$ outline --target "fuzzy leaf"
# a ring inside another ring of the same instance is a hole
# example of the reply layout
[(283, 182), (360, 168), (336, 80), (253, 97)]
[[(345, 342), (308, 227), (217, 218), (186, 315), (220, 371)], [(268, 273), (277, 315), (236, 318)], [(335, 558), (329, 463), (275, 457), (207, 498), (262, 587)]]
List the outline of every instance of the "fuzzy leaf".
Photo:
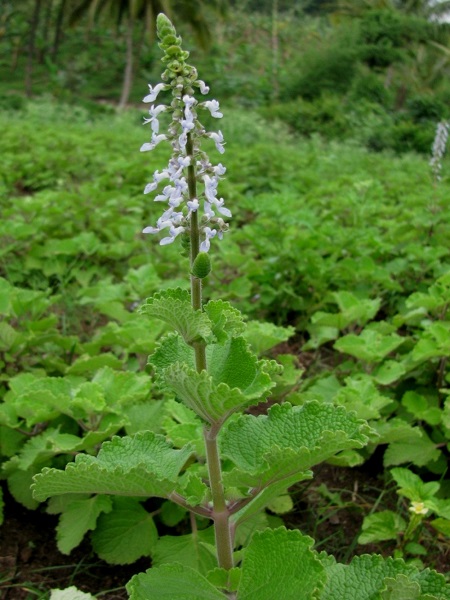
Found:
[(229, 485), (263, 487), (273, 482), (291, 478), (298, 473), (300, 480), (312, 466), (321, 462), (347, 448), (361, 448), (368, 442), (367, 434), (370, 430), (366, 423), (357, 419), (353, 414), (347, 412), (342, 408), (316, 402), (310, 402), (300, 407), (287, 404), (273, 406), (265, 416), (244, 415), (232, 422), (224, 432), (221, 442), (222, 454), (233, 462), (237, 468), (223, 476)]
[(192, 568), (205, 576), (211, 570), (217, 567), (217, 559), (215, 555), (214, 536), (214, 528), (209, 528), (205, 530), (199, 530), (194, 534), (190, 534), (179, 536), (163, 536), (157, 542), (152, 553), (152, 565), (156, 567), (166, 564), (176, 562)]
[(349, 565), (338, 564), (333, 561), (325, 564), (328, 576), (326, 586), (321, 596), (321, 600), (378, 600), (381, 592), (386, 591), (386, 578), (395, 578), (400, 574), (405, 575), (409, 581), (414, 581), (420, 584), (421, 594), (435, 594), (445, 599), (450, 599), (450, 585), (446, 584), (444, 576), (428, 569), (419, 572), (414, 566), (408, 565), (401, 559), (384, 558), (378, 555), (364, 555), (355, 557)]
[(192, 454), (191, 446), (187, 446), (180, 450), (173, 449), (166, 441), (164, 437), (150, 432), (143, 432), (131, 437), (114, 437), (111, 442), (104, 443), (97, 457), (79, 454), (73, 463), (67, 465), (65, 471), (47, 468), (35, 477), (34, 497), (41, 501), (51, 496), (69, 493), (85, 493), (148, 497), (152, 496), (166, 497), (176, 488), (178, 473)]
[(249, 545), (245, 551), (242, 566), (242, 573), (237, 596), (238, 600), (272, 600), (277, 597), (286, 600), (309, 600), (317, 597), (316, 593), (325, 585), (325, 570), (312, 548), (314, 543), (312, 539), (303, 535), (297, 530), (287, 530), (283, 527), (275, 530), (266, 530), (262, 532), (255, 532)]
[(238, 388), (231, 389), (224, 382), (215, 387), (210, 376), (206, 371), (198, 372), (181, 363), (175, 363), (165, 370), (164, 375), (166, 382), (172, 391), (190, 408), (199, 416), (209, 423), (215, 423), (223, 421), (232, 413), (254, 402), (246, 398)]
[(228, 302), (221, 300), (211, 300), (203, 307), (211, 322), (213, 334), (219, 342), (223, 342), (229, 337), (233, 337), (241, 335), (245, 329), (245, 325), (243, 321), (243, 315)]
[(127, 591), (129, 595), (129, 600), (226, 600), (228, 596), (219, 591), (199, 573), (192, 568), (177, 563), (165, 565), (157, 568), (152, 568), (143, 573), (134, 576), (126, 586)]
[(385, 589), (383, 589), (380, 596), (380, 600), (421, 600), (421, 593), (420, 586), (417, 582), (408, 580), (408, 577), (402, 574), (398, 574), (395, 578), (386, 578), (384, 582), (385, 584)]
[(110, 512), (112, 508), (112, 502), (110, 497), (106, 496), (93, 496), (92, 498), (72, 501), (61, 515), (59, 522), (56, 529), (57, 533), (57, 545), (60, 552), (64, 554), (69, 554), (74, 548), (80, 544), (86, 532), (95, 529), (98, 517), (102, 513)]
[(369, 362), (379, 362), (403, 343), (406, 339), (396, 334), (386, 335), (371, 329), (364, 329), (360, 335), (349, 334), (341, 338), (334, 344), (334, 348), (341, 352), (349, 354), (361, 360)]
[(150, 556), (158, 537), (157, 530), (152, 517), (142, 506), (138, 501), (130, 498), (115, 498), (113, 510), (100, 516), (97, 526), (92, 535), (93, 548), (100, 558), (112, 564), (131, 564), (143, 556)]
[(51, 590), (50, 600), (97, 600), (90, 593), (86, 593), (79, 590), (74, 586), (70, 586), (69, 588), (65, 588), (64, 590), (56, 589)]
[(295, 328), (290, 326), (286, 327), (281, 327), (268, 322), (250, 321), (246, 323), (246, 327), (244, 337), (258, 356), (277, 345), (287, 340), (293, 336), (295, 332)]
[(211, 337), (211, 323), (207, 315), (203, 312), (199, 310), (194, 310), (191, 304), (190, 295), (188, 291), (178, 288), (176, 289), (171, 289), (156, 293), (153, 297), (147, 299), (145, 304), (139, 309), (141, 313), (153, 318), (157, 318), (167, 323), (175, 329), (184, 339), (187, 344), (201, 340), (206, 340)]
[(401, 516), (390, 510), (385, 510), (370, 515), (364, 518), (362, 526), (362, 532), (358, 539), (358, 544), (365, 544), (387, 540), (396, 540), (398, 535), (406, 529), (406, 522)]

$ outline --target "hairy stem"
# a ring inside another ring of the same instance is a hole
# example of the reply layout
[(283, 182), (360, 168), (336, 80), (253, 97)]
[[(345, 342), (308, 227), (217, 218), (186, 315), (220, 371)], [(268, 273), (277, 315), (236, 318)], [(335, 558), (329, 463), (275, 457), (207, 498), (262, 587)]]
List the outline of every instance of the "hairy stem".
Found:
[[(218, 428), (213, 426), (209, 428), (205, 426), (204, 433), (209, 480), (213, 503), (213, 508), (211, 516), (214, 522), (216, 545), (218, 561), (219, 566), (228, 570), (233, 567), (233, 550), (231, 537), (230, 514), (226, 504), (222, 480), (221, 464), (218, 449), (217, 438)], [(197, 197), (194, 149), (191, 135), (187, 134), (186, 152), (191, 159), (187, 174), (187, 180), (190, 200)], [(200, 242), (200, 230), (197, 211), (191, 213), (190, 228), (190, 262), (191, 268), (199, 252)], [(191, 274), (191, 300), (194, 310), (202, 310), (202, 280)], [(207, 369), (206, 356), (206, 346), (204, 342), (195, 342), (193, 346), (195, 354), (196, 371), (200, 372)]]
[(228, 570), (233, 567), (233, 553), (230, 517), (230, 512), (227, 507), (222, 480), (221, 466), (218, 448), (217, 437), (218, 430), (213, 426), (210, 428), (205, 427), (204, 434), (210, 486), (213, 503), (213, 516), (215, 531), (216, 546), (219, 566)]

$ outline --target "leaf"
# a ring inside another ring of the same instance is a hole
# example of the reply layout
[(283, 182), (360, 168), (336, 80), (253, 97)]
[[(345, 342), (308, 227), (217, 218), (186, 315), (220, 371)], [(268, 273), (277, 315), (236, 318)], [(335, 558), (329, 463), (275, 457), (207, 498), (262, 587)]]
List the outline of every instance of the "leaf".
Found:
[(143, 497), (166, 497), (176, 488), (178, 473), (192, 454), (191, 446), (187, 446), (180, 450), (175, 450), (168, 444), (163, 436), (148, 432), (142, 432), (130, 437), (114, 437), (111, 442), (104, 443), (97, 457), (79, 454), (73, 463), (69, 463), (64, 471), (46, 468), (34, 478), (33, 492), (36, 499), (42, 501), (53, 495), (72, 493), (107, 494)]
[(175, 562), (194, 569), (205, 576), (211, 570), (217, 567), (217, 560), (215, 552), (215, 546), (214, 529), (211, 527), (205, 530), (199, 530), (195, 533), (179, 536), (163, 536), (157, 542), (152, 553), (152, 566), (157, 567), (166, 564)]
[(317, 597), (315, 593), (323, 587), (326, 579), (324, 567), (312, 549), (314, 543), (312, 539), (303, 535), (297, 530), (287, 530), (283, 527), (273, 530), (266, 530), (262, 532), (255, 532), (250, 543), (245, 551), (242, 566), (242, 573), (238, 589), (237, 598), (241, 600), (271, 600), (278, 598), (285, 600), (311, 600)]
[(156, 293), (153, 297), (147, 299), (145, 304), (140, 307), (139, 312), (150, 317), (159, 319), (167, 323), (175, 329), (184, 339), (187, 344), (191, 344), (196, 341), (207, 340), (211, 337), (211, 323), (207, 315), (200, 310), (194, 310), (191, 304), (189, 291), (178, 289), (171, 289)]
[(157, 568), (152, 568), (143, 573), (134, 576), (126, 586), (127, 591), (129, 595), (129, 600), (227, 600), (228, 596), (219, 591), (204, 577), (192, 568), (175, 563), (161, 566)]
[(438, 460), (441, 455), (441, 452), (423, 430), (418, 428), (412, 428), (406, 432), (402, 438), (390, 443), (384, 454), (384, 466), (398, 465), (409, 462), (421, 467)]
[(450, 598), (450, 586), (446, 585), (444, 577), (429, 570), (418, 572), (416, 568), (407, 564), (401, 559), (384, 558), (378, 555), (364, 555), (354, 557), (349, 565), (339, 564), (325, 564), (328, 576), (325, 588), (321, 596), (321, 600), (366, 600), (379, 598), (378, 594), (386, 590), (386, 578), (394, 579), (401, 574), (407, 577), (408, 582), (412, 581), (419, 583), (422, 594), (439, 592), (443, 598)]
[(243, 336), (250, 345), (253, 351), (259, 356), (279, 344), (291, 338), (295, 333), (295, 328), (290, 326), (286, 327), (281, 327), (268, 322), (248, 321), (246, 324), (246, 328)]
[(57, 534), (57, 545), (60, 552), (64, 554), (69, 554), (74, 548), (80, 544), (86, 532), (95, 529), (98, 517), (102, 513), (110, 512), (112, 508), (112, 502), (110, 497), (106, 496), (93, 496), (92, 498), (72, 501), (61, 514), (56, 530)]
[(431, 526), (437, 531), (442, 534), (448, 537), (450, 537), (450, 519), (446, 519), (440, 517), (430, 522)]
[(373, 375), (374, 380), (381, 385), (389, 385), (397, 381), (406, 373), (406, 368), (402, 363), (395, 361), (391, 360), (387, 360), (380, 365), (375, 371)]
[(287, 403), (273, 406), (265, 416), (243, 415), (231, 423), (224, 431), (221, 440), (222, 455), (232, 461), (236, 468), (224, 475), (224, 481), (231, 485), (260, 488), (274, 482), (289, 478), (297, 474), (301, 479), (311, 467), (347, 448), (361, 448), (368, 442), (367, 434), (370, 430), (365, 422), (361, 421), (341, 407), (315, 402), (309, 402), (300, 407), (294, 407)]
[(104, 367), (108, 367), (112, 369), (121, 369), (123, 366), (123, 361), (117, 358), (114, 354), (105, 352), (97, 356), (92, 356), (85, 354), (76, 359), (74, 363), (67, 368), (66, 374), (77, 375), (84, 375), (92, 373)]
[(211, 322), (212, 329), (212, 333), (219, 343), (223, 342), (229, 337), (239, 336), (244, 332), (246, 327), (243, 321), (243, 315), (228, 302), (221, 300), (211, 300), (203, 307)]
[(350, 334), (339, 339), (334, 343), (334, 348), (341, 352), (349, 354), (360, 360), (371, 362), (379, 362), (405, 342), (405, 338), (395, 334), (386, 335), (371, 329), (365, 328), (360, 335)]
[(406, 523), (404, 519), (396, 513), (390, 510), (386, 510), (375, 513), (364, 518), (362, 526), (362, 532), (358, 539), (358, 544), (365, 544), (393, 539), (396, 540), (398, 535), (406, 529)]
[(397, 492), (399, 494), (406, 497), (412, 501), (425, 501), (434, 499), (434, 497), (440, 489), (440, 483), (433, 481), (424, 483), (419, 476), (408, 469), (399, 467), (391, 469), (391, 475), (397, 483), (400, 488)]
[(97, 526), (92, 535), (93, 548), (100, 558), (111, 564), (130, 564), (144, 556), (150, 556), (155, 546), (158, 536), (157, 530), (152, 517), (142, 506), (138, 501), (128, 498), (114, 498), (113, 510), (102, 514), (98, 520)]
[(395, 578), (387, 578), (384, 580), (385, 588), (381, 591), (380, 600), (420, 600), (421, 594), (420, 586), (417, 582), (408, 580), (408, 577), (402, 574), (398, 574)]
[(57, 589), (52, 589), (51, 591), (50, 600), (97, 600), (90, 593), (86, 593), (79, 590), (74, 586), (70, 586), (70, 587), (63, 590)]
[(206, 371), (198, 372), (181, 363), (175, 363), (164, 371), (166, 383), (177, 396), (181, 400), (199, 416), (209, 423), (219, 423), (225, 420), (234, 412), (244, 408), (253, 402), (247, 399), (238, 388), (231, 389), (226, 383), (221, 383), (217, 386), (213, 385), (212, 378)]

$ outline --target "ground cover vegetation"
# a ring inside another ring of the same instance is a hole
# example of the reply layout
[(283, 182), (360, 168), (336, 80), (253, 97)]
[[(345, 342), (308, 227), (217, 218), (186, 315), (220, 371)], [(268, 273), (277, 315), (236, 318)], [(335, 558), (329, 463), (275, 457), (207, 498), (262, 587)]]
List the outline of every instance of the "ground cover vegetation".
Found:
[[(409, 119), (424, 138), (423, 146), (386, 144), (375, 148), (341, 108), (334, 107), (336, 118), (349, 119), (340, 133), (326, 127), (305, 131), (272, 117), (287, 96), (282, 77), (283, 61), (268, 63), (275, 48), (268, 43), (266, 93), (255, 67), (254, 85), (243, 91), (242, 56), (231, 66), (211, 53), (197, 61), (207, 72), (217, 71), (229, 105), (221, 128), (227, 141), (227, 177), (221, 182), (222, 192), (233, 212), (233, 226), (212, 254), (213, 269), (206, 281), (205, 298), (214, 304), (230, 302), (225, 325), (215, 322), (215, 336), (242, 335), (260, 362), (272, 365), (273, 384), (268, 404), (291, 406), (295, 415), (318, 403), (330, 412), (339, 407), (368, 422), (367, 439), (341, 449), (328, 463), (344, 468), (370, 465), (379, 475), (379, 496), (359, 511), (361, 531), (351, 544), (408, 559), (406, 570), (376, 558), (382, 577), (390, 577), (380, 598), (395, 598), (406, 585), (408, 597), (449, 597), (442, 580), (410, 574), (427, 565), (448, 571), (450, 499), (447, 469), (450, 413), (448, 361), (449, 339), (448, 160), (434, 173), (428, 162), (437, 122), (446, 117), (443, 80), (426, 100), (433, 103), (440, 97), (444, 108), (415, 123), (404, 107), (397, 111), (361, 109), (374, 133), (372, 117), (378, 110), (384, 129)], [(2, 390), (0, 441), (5, 492), (28, 509), (59, 515), (55, 536), (60, 553), (69, 554), (89, 535), (95, 553), (110, 564), (127, 564), (149, 556), (155, 568), (178, 562), (206, 577), (214, 567), (214, 532), (204, 514), (194, 518), (183, 508), (147, 489), (150, 500), (87, 493), (54, 497), (45, 503), (30, 494), (32, 478), (46, 467), (62, 469), (82, 453), (104, 461), (113, 435), (163, 435), (178, 449), (180, 466), (186, 444), (191, 443), (197, 456), (203, 456), (202, 421), (148, 374), (159, 367), (169, 328), (163, 322), (135, 310), (151, 295), (175, 287), (188, 291), (189, 258), (177, 242), (163, 248), (138, 233), (159, 217), (159, 208), (141, 194), (145, 178), (168, 161), (167, 149), (158, 146), (150, 155), (135, 153), (144, 141), (139, 110), (116, 115), (111, 108), (45, 99), (26, 101), (16, 92), (3, 95), (1, 188), (2, 206), (0, 278)], [(342, 495), (326, 486), (284, 480), (256, 508), (269, 507), (237, 528), (236, 547), (246, 547), (253, 533), (271, 526), (273, 532), (256, 534), (248, 565), (277, 542), (282, 519), (289, 523), (301, 487), (325, 514), (345, 508)], [(184, 491), (195, 505), (203, 491), (195, 469), (183, 479)], [(291, 538), (288, 542), (318, 567), (304, 538)], [(317, 107), (330, 99), (305, 95), (289, 105)], [(227, 587), (218, 571), (206, 581), (195, 579), (196, 586)], [(353, 570), (371, 570), (366, 559), (355, 559), (344, 577), (351, 578)], [(279, 97), (271, 99), (270, 73), (279, 72)], [(272, 22), (262, 14), (251, 13), (256, 32)], [(242, 481), (231, 469), (227, 475), (237, 495)], [(137, 598), (145, 579), (136, 579), (130, 592)], [(229, 441), (228, 468), (238, 459)], [(299, 126), (314, 122), (314, 117), (302, 112)], [(285, 408), (269, 413), (281, 424)], [(46, 590), (36, 590), (28, 597), (46, 597)], [(243, 332), (236, 308), (246, 316)], [(412, 146), (428, 155), (403, 152)], [(224, 40), (228, 39), (227, 20), (222, 24)], [(272, 359), (285, 368), (275, 373)], [(393, 492), (386, 504), (383, 487)], [(153, 356), (152, 366), (146, 367), (148, 354)], [(5, 574), (4, 591), (12, 583)], [(270, 99), (274, 113), (263, 105)], [(317, 548), (327, 549), (317, 538)]]

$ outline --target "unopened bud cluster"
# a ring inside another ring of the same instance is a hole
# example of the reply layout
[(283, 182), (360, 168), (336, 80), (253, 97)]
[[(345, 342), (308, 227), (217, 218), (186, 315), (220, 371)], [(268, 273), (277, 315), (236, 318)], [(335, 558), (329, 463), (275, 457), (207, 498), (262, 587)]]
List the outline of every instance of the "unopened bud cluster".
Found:
[[(143, 233), (156, 233), (167, 229), (168, 235), (160, 240), (161, 245), (172, 243), (179, 234), (189, 233), (191, 214), (199, 211), (199, 226), (202, 238), (200, 250), (207, 253), (210, 246), (210, 240), (216, 236), (221, 239), (228, 226), (222, 217), (231, 217), (231, 212), (225, 207), (223, 198), (217, 198), (217, 186), (226, 169), (220, 164), (213, 166), (205, 152), (201, 150), (201, 142), (206, 138), (212, 139), (220, 153), (225, 152), (222, 132), (207, 132), (198, 119), (197, 110), (206, 110), (215, 118), (221, 118), (222, 114), (219, 109), (219, 103), (215, 100), (198, 102), (194, 93), (208, 94), (209, 89), (204, 82), (198, 79), (197, 70), (186, 63), (189, 53), (181, 49), (181, 39), (166, 16), (161, 13), (157, 19), (157, 31), (161, 48), (165, 53), (162, 61), (167, 66), (161, 77), (162, 82), (154, 86), (149, 85), (149, 94), (144, 98), (144, 102), (152, 104), (149, 110), (149, 118), (144, 119), (144, 123), (150, 123), (152, 132), (151, 141), (142, 145), (141, 151), (150, 151), (160, 143), (167, 141), (172, 145), (172, 156), (166, 168), (154, 173), (152, 182), (148, 183), (144, 190), (145, 194), (158, 191), (153, 201), (166, 203), (166, 208), (154, 227), (150, 226), (144, 229)], [(160, 133), (159, 115), (169, 113), (172, 119), (166, 133)], [(171, 92), (172, 98), (170, 104), (153, 105), (160, 92)], [(192, 177), (195, 177), (195, 189), (203, 190), (193, 194)]]

